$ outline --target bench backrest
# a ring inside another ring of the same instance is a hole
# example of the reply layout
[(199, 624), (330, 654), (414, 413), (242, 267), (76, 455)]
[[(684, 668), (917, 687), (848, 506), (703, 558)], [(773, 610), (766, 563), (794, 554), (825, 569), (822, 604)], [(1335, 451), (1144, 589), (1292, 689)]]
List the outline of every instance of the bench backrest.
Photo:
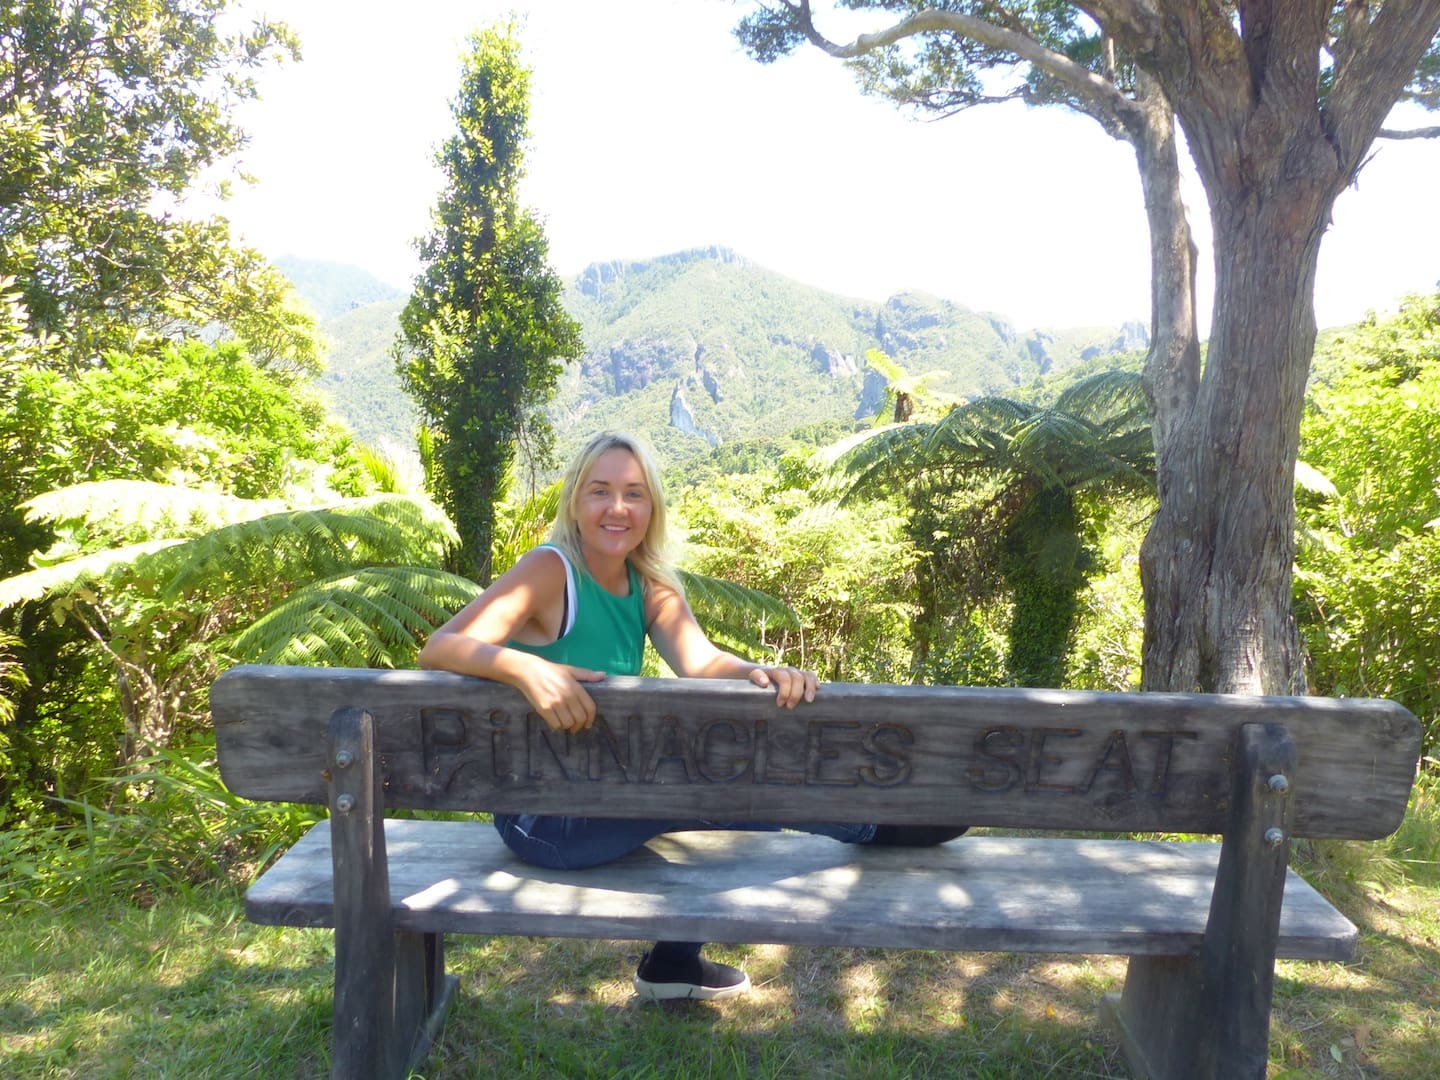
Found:
[(777, 710), (771, 693), (741, 681), (612, 677), (589, 688), (600, 711), (594, 728), (578, 736), (548, 730), (518, 692), (498, 683), (439, 672), (247, 666), (231, 669), (214, 683), (211, 698), (222, 777), (232, 792), (252, 799), (326, 803), (329, 719), (339, 710), (363, 710), (373, 716), (387, 807), (790, 823), (812, 821), (961, 824), (1071, 830), (1222, 832), (1226, 826), (1238, 734), (1245, 725), (1282, 724), (1294, 742), (1294, 835), (1376, 839), (1395, 830), (1403, 818), (1419, 755), (1421, 726), (1403, 706), (1380, 700), (1086, 692), (826, 683), (815, 704)]

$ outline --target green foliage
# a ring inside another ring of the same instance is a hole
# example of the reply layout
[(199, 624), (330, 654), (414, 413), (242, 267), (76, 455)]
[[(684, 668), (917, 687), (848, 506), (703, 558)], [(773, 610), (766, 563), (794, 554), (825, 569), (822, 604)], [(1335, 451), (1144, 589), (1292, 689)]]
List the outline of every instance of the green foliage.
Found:
[(498, 577), (515, 564), (523, 555), (546, 539), (558, 511), (562, 482), (557, 480), (540, 490), (531, 492), (523, 499), (517, 498), (518, 492), (513, 491), (498, 509), (492, 560), (493, 573)]
[(13, 767), (13, 761), (8, 751), (12, 741), (11, 728), (17, 713), (15, 698), (18, 693), (29, 685), (29, 678), (13, 651), (20, 643), (18, 639), (0, 630), (0, 774), (11, 774)]
[(215, 663), (198, 628), (221, 625), (255, 606), (257, 595), (269, 588), (279, 598), (290, 586), (282, 569), (233, 601), (210, 595), (167, 599), (156, 594), (153, 581), (131, 580), (136, 563), (158, 571), (165, 564), (156, 552), (245, 518), (368, 492), (375, 485), (346, 433), (326, 419), (320, 403), (281, 372), (257, 367), (236, 345), (205, 346), (194, 342), (135, 353), (110, 353), (105, 362), (65, 374), (42, 356), (49, 344), (11, 321), (0, 388), (10, 406), (0, 412), (0, 442), (13, 466), (0, 475), (0, 576), (11, 599), (2, 624), (17, 635), (29, 686), (14, 695), (16, 714), (10, 737), (13, 768), (0, 778), (0, 805), (26, 805), (63, 785), (74, 791), (87, 777), (136, 752), (145, 728), (162, 738), (171, 720), (183, 729), (203, 721), (203, 688)]
[(1070, 688), (1120, 692), (1140, 688), (1144, 614), (1138, 554), (1155, 509), (1154, 496), (1128, 497), (1107, 493), (1100, 499), (1083, 498), (1084, 515), (1095, 535), (1097, 568), (1080, 599), (1082, 606), (1077, 622), (1064, 685)]
[(422, 637), (475, 595), (473, 584), (437, 569), (454, 538), (453, 526), (429, 500), (393, 494), (348, 500), (326, 506), (275, 509), (273, 503), (130, 481), (111, 481), (52, 492), (29, 503), (30, 514), (54, 524), (60, 539), (47, 564), (0, 582), (0, 607), (47, 613), (57, 626), (74, 630), (55, 653), (71, 667), (50, 677), (46, 698), (17, 734), (26, 769), (6, 786), (3, 801), (26, 806), (36, 790), (59, 790), (62, 783), (84, 786), (97, 767), (127, 762), (204, 728), (209, 685), (224, 664), (234, 659), (398, 667), (411, 665)]
[[(684, 565), (690, 570), (765, 592), (784, 601), (799, 623), (781, 617), (782, 612), (736, 613), (770, 659), (811, 667), (829, 681), (903, 681), (905, 670), (905, 628), (914, 611), (905, 582), (913, 561), (895, 516), (879, 505), (840, 509), (817, 502), (810, 493), (813, 471), (799, 453), (787, 458), (779, 473), (757, 473), (718, 479), (682, 498), (677, 510), (686, 530)], [(707, 622), (707, 631), (757, 656), (722, 625)], [(687, 578), (687, 588), (702, 620), (708, 594)]]
[(68, 374), (42, 367), (28, 366), (17, 378), (14, 412), (1, 421), (9, 437), (32, 449), (11, 479), (18, 502), (47, 490), (92, 480), (123, 477), (176, 484), (213, 485), (247, 498), (276, 497), (290, 488), (328, 481), (349, 495), (363, 490), (356, 461), (345, 457), (350, 437), (328, 418), (320, 398), (255, 365), (236, 344), (209, 346), (193, 341), (152, 352), (107, 354), (105, 365)]
[(579, 328), (561, 307), (561, 283), (547, 264), (548, 248), (539, 220), (517, 203), (529, 109), (529, 71), (521, 64), (513, 27), (501, 26), (474, 35), (452, 111), (458, 129), (437, 156), (447, 182), (434, 213), (436, 228), (419, 246), (425, 267), (402, 314), (397, 363), (402, 383), (417, 401), (424, 423), (433, 431), (438, 468), (432, 490), (459, 530), (458, 567), (481, 585), (490, 582), (495, 506), (503, 497), (522, 428), (544, 448), (547, 425), (543, 410), (555, 390), (560, 362), (581, 354)]
[(963, 681), (936, 650), (956, 646), (971, 656), (982, 639), (974, 615), (1003, 598), (1009, 609), (1004, 679), (1020, 685), (1061, 686), (1084, 587), (1099, 567), (1092, 552), (1097, 538), (1077, 498), (1090, 490), (1123, 493), (1148, 490), (1154, 453), (1138, 375), (1106, 371), (1066, 385), (1052, 404), (1042, 405), (1006, 398), (980, 398), (957, 407), (937, 420), (882, 426), (838, 444), (826, 454), (836, 466), (831, 478), (845, 503), (861, 497), (903, 499), (909, 535), (917, 551), (916, 592), (919, 608), (914, 637), (914, 669), (928, 678), (973, 682), (992, 676), (967, 664)]
[(90, 364), (107, 349), (131, 350), (148, 342), (215, 323), (246, 343), (256, 361), (313, 370), (316, 360), (312, 321), (290, 303), (288, 284), (257, 252), (233, 246), (225, 220), (187, 221), (171, 209), (203, 172), (236, 153), (244, 139), (231, 114), (235, 105), (255, 96), (254, 71), (263, 64), (297, 55), (297, 45), (285, 26), (261, 21), (244, 28), (228, 16), (228, 0), (112, 0), (100, 5), (69, 0), (3, 0), (0, 4), (0, 275), (16, 278), (33, 331), (55, 336), (71, 369)]
[(134, 771), (100, 779), (92, 798), (61, 799), (74, 812), (58, 821), (31, 820), (18, 827), (0, 828), (0, 904), (13, 911), (39, 906), (58, 912), (118, 897), (145, 904), (161, 892), (190, 893), (194, 887), (224, 881), (242, 885), (318, 819), (318, 807), (253, 802), (232, 795), (220, 780), (212, 745), (204, 743), (160, 752), (135, 763)]
[(1298, 510), (1303, 530), (1296, 576), (1297, 605), (1309, 654), (1311, 690), (1321, 693), (1388, 697), (1401, 701), (1427, 724), (1427, 753), (1435, 755), (1440, 744), (1440, 662), (1433, 645), (1440, 631), (1440, 418), (1440, 295), (1408, 298), (1397, 315), (1384, 321), (1372, 317), (1333, 345), (1352, 366), (1314, 390), (1302, 430), (1301, 452), (1307, 464), (1330, 482), (1297, 493)]

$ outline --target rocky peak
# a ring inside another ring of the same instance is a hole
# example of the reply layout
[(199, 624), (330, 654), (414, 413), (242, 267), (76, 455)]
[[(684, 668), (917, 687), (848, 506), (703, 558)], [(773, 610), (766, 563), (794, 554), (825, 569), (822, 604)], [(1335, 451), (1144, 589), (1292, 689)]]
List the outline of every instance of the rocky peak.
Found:
[(683, 383), (678, 381), (671, 395), (670, 412), (670, 425), (685, 434), (696, 435), (704, 439), (713, 447), (718, 446), (721, 441), (713, 434), (700, 427), (683, 391)]
[(729, 265), (746, 265), (745, 260), (731, 249), (717, 244), (656, 257), (652, 259), (627, 261), (614, 260), (589, 264), (577, 277), (575, 285), (581, 293), (594, 299), (603, 301), (622, 289), (626, 278), (638, 275), (657, 267), (680, 266), (702, 261), (712, 261)]
[(817, 364), (821, 372), (833, 379), (845, 378), (854, 375), (858, 370), (853, 357), (839, 352), (817, 340), (810, 350), (811, 357)]

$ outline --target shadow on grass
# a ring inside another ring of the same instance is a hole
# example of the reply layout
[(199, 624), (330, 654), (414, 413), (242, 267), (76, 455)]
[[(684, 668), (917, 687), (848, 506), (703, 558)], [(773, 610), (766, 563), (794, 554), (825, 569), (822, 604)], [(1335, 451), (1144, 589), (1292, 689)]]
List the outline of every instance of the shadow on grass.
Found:
[[(122, 904), (52, 915), (40, 911), (7, 918), (0, 993), (0, 1072), (9, 1080), (58, 1077), (70, 1078), (315, 1077), (327, 1075), (331, 1009), (332, 952), (323, 939), (278, 941), (276, 932), (239, 921), (237, 900), (211, 898), (200, 911), (185, 911), (185, 902), (172, 898), (147, 911)], [(275, 945), (288, 954), (288, 961), (276, 955)]]
[(750, 996), (718, 1005), (687, 1002), (640, 1004), (628, 982), (641, 946), (629, 943), (572, 941), (520, 942), (498, 939), (455, 943), (451, 964), (462, 976), (462, 996), (432, 1057), (428, 1080), (494, 1075), (577, 1077), (1003, 1077), (1024, 1076), (1109, 1077), (1126, 1075), (1112, 1040), (1100, 1031), (1095, 1010), (1110, 975), (1097, 973), (1084, 958), (1011, 957), (1002, 955), (760, 946), (710, 949), (710, 955), (745, 966), (755, 986)]
[(1355, 958), (1346, 964), (1281, 962), (1277, 968), (1271, 1038), (1271, 1060), (1283, 1067), (1278, 1076), (1313, 1076), (1405, 1078), (1440, 1076), (1440, 893), (1432, 884), (1408, 883), (1380, 889), (1321, 879), (1316, 886), (1360, 928), (1361, 935)]

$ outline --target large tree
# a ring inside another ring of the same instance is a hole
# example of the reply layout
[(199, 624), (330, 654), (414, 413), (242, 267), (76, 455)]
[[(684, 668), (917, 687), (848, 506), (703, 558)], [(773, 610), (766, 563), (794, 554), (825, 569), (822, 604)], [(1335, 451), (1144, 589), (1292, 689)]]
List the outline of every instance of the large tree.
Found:
[[(928, 9), (907, 0), (844, 0), (848, 8), (881, 8), (906, 15), (894, 25), (843, 45), (830, 42), (815, 28), (808, 0), (765, 5), (741, 27), (742, 38), (765, 60), (807, 39), (841, 58), (871, 57), (870, 77), (909, 95), (938, 94), (957, 71), (963, 74), (949, 108), (1013, 97), (1066, 104), (1086, 112), (1135, 145), (1150, 222), (1155, 332), (1145, 374), (1153, 414), (1160, 509), (1142, 550), (1146, 627), (1143, 686), (1150, 689), (1286, 693), (1305, 685), (1291, 601), (1294, 511), (1292, 488), (1303, 396), (1315, 339), (1313, 296), (1318, 247), (1336, 198), (1357, 176), (1394, 103), (1406, 97), (1434, 105), (1440, 0), (1254, 0), (1236, 3), (1177, 0), (998, 3), (957, 0)], [(1177, 180), (1171, 117), (1182, 127), (1209, 203), (1217, 280), (1211, 334), (1203, 364), (1193, 328), (1193, 257)], [(1022, 61), (1022, 84), (996, 95), (990, 82), (1007, 62)], [(920, 43), (907, 61), (900, 42)]]
[(522, 64), (512, 27), (500, 26), (475, 35), (463, 66), (460, 90), (451, 107), (457, 130), (437, 156), (447, 182), (434, 211), (434, 231), (419, 244), (425, 265), (402, 316), (396, 363), (404, 386), (414, 396), (433, 437), (438, 468), (431, 474), (433, 492), (461, 534), (456, 569), (484, 586), (490, 580), (496, 503), (504, 496), (519, 436), (546, 430), (543, 409), (554, 391), (561, 362), (581, 354), (580, 328), (561, 306), (562, 283), (548, 265), (548, 246), (539, 220), (517, 201), (529, 112), (529, 70)]
[(261, 20), (247, 27), (232, 19), (229, 0), (0, 0), (0, 280), (11, 276), (31, 330), (53, 336), (62, 347), (49, 358), (72, 368), (94, 365), (107, 348), (132, 349), (147, 338), (166, 337), (207, 326), (226, 330), (250, 344), (256, 361), (312, 368), (317, 363), (313, 327), (288, 303), (288, 285), (264, 259), (233, 244), (224, 219), (192, 220), (177, 212), (180, 201), (193, 185), (242, 146), (245, 136), (233, 119), (233, 106), (255, 95), (253, 72), (262, 65), (298, 52), (287, 28)]

